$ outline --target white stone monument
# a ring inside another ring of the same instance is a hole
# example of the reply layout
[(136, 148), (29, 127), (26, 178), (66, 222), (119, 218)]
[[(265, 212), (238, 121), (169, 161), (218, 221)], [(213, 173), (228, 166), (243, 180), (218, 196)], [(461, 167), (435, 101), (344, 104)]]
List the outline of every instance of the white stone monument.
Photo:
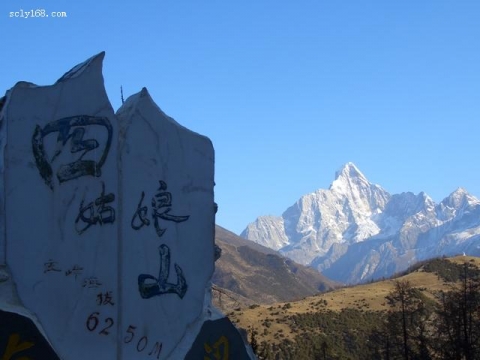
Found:
[(123, 265), (121, 269), (123, 318), (124, 329), (136, 327), (139, 335), (128, 336), (128, 346), (122, 346), (126, 358), (132, 358), (144, 344), (138, 343), (143, 335), (149, 344), (158, 342), (163, 344), (162, 352), (169, 354), (185, 334), (185, 329), (203, 316), (205, 293), (214, 270), (214, 220), (215, 214), (213, 194), (214, 180), (214, 152), (210, 140), (183, 127), (164, 114), (151, 99), (145, 88), (139, 93), (130, 97), (117, 113), (120, 125), (119, 160), (121, 174), (119, 183), (123, 210), (119, 242), (121, 249)]
[[(102, 67), (103, 53), (75, 67), (51, 86), (37, 86), (24, 82), (17, 83), (7, 94), (1, 115), (3, 152), (4, 235), (2, 241), (7, 265), (22, 305), (35, 315), (59, 357), (76, 359), (85, 358), (94, 351), (105, 359), (115, 359), (116, 338), (119, 330), (116, 324), (119, 312), (119, 306), (99, 306), (96, 299), (99, 294), (111, 293), (118, 297), (118, 179), (117, 156), (118, 128), (117, 121), (103, 86)], [(98, 311), (102, 313), (94, 320), (91, 315)], [(88, 331), (95, 326), (95, 331)]]
[(179, 359), (186, 358), (213, 359), (222, 352), (225, 359), (252, 359), (251, 350), (238, 342), (239, 334), (222, 324), (227, 332), (216, 340), (201, 333), (217, 320), (228, 321), (211, 305), (210, 280), (214, 270), (214, 151), (210, 140), (185, 128), (164, 114), (152, 100), (146, 89), (128, 99), (115, 115), (105, 92), (101, 70), (104, 52), (75, 67), (51, 86), (39, 86), (23, 82), (17, 83), (0, 102), (0, 298), (0, 359), (16, 356), (72, 360), (97, 359)]

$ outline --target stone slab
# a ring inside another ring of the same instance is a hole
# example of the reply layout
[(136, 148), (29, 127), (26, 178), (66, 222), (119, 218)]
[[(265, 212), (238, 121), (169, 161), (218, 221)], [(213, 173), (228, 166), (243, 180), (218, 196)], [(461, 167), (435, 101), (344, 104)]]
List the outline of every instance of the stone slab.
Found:
[(163, 113), (150, 97), (147, 90), (143, 90), (129, 98), (117, 113), (120, 125), (119, 160), (121, 164), (120, 191), (123, 195), (122, 206), (123, 210), (119, 243), (122, 249), (122, 296), (123, 328), (132, 329), (130, 334), (124, 337), (123, 358), (133, 358), (142, 347), (147, 351), (155, 351), (155, 344), (162, 344), (162, 354), (168, 357), (195, 322), (203, 320), (205, 292), (210, 286), (209, 282), (214, 270), (214, 220), (215, 212), (213, 195), (214, 179), (214, 152), (210, 140), (185, 128)]
[(17, 83), (7, 94), (0, 120), (6, 141), (1, 158), (4, 162), (3, 187), (5, 198), (5, 217), (6, 259), (21, 305), (36, 315), (51, 343), (60, 357), (66, 359), (85, 359), (94, 352), (104, 359), (116, 359), (118, 307), (106, 303), (104, 299), (108, 293), (115, 301), (118, 294), (118, 213), (118, 176), (116, 148), (118, 130), (114, 113), (103, 86), (102, 65), (104, 54), (102, 53), (75, 67), (51, 86), (38, 86), (23, 82)]

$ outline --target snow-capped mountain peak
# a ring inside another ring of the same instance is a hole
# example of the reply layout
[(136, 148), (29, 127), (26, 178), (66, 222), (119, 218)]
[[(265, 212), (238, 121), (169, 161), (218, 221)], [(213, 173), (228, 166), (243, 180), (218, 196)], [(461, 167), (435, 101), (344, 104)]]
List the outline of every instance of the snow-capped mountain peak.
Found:
[(377, 185), (370, 183), (365, 176), (353, 163), (349, 162), (343, 166), (340, 170), (336, 172), (335, 179), (328, 190), (337, 197), (347, 200), (353, 211), (366, 215), (383, 211), (384, 208), (390, 196), (384, 189)]
[(459, 187), (446, 198), (442, 201), (443, 204), (452, 208), (457, 209), (463, 206), (478, 203), (479, 200), (474, 197), (467, 192), (464, 188), (460, 187)]
[(384, 276), (389, 276), (408, 267), (413, 261), (426, 259), (432, 257), (466, 252), (472, 255), (480, 254), (480, 201), (462, 188), (457, 189), (440, 203), (436, 204), (426, 193), (422, 192), (417, 195), (410, 192), (391, 195), (378, 185), (370, 183), (365, 176), (353, 163), (349, 162), (336, 172), (334, 180), (328, 190), (321, 189), (303, 196), (279, 217), (259, 217), (256, 222), (249, 224), (240, 236), (277, 250), (300, 263), (313, 266), (335, 280), (354, 283)]
[(338, 170), (336, 171), (335, 176), (335, 180), (339, 179), (340, 177), (345, 178), (362, 178), (363, 180), (368, 182), (368, 181), (362, 172), (356, 167), (354, 163), (350, 162), (349, 162), (344, 165)]
[(335, 179), (331, 185), (330, 189), (342, 194), (348, 193), (350, 191), (355, 188), (364, 188), (368, 187), (372, 185), (356, 166), (350, 162), (345, 164), (342, 168), (335, 173)]

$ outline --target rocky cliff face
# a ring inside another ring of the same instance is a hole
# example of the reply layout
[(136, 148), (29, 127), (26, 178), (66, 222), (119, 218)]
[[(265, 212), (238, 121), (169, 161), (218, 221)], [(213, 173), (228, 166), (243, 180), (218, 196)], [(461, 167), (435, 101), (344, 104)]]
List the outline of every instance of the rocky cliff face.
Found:
[(403, 270), (415, 261), (443, 255), (450, 255), (466, 252), (472, 255), (480, 254), (480, 201), (460, 188), (438, 204), (423, 192), (417, 195), (410, 192), (392, 195), (379, 186), (369, 182), (353, 163), (349, 163), (336, 173), (335, 179), (328, 190), (321, 189), (302, 197), (279, 217), (260, 217), (254, 222), (248, 225), (240, 236), (274, 249), (300, 263), (313, 266), (330, 278), (343, 282), (354, 283), (391, 275), (396, 272)]

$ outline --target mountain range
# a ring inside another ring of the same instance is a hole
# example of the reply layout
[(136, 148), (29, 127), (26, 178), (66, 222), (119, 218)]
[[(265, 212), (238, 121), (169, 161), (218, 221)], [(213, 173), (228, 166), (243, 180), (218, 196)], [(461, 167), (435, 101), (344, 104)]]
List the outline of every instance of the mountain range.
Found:
[(328, 189), (321, 189), (303, 196), (280, 216), (261, 216), (247, 226), (240, 236), (277, 251), (301, 264), (314, 267), (328, 278), (345, 283), (358, 283), (389, 276), (404, 270), (415, 262), (439, 256), (447, 256), (464, 253), (474, 256), (480, 255), (480, 201), (461, 187), (437, 204), (424, 192), (417, 194), (410, 192), (391, 194), (378, 185), (371, 183), (353, 163), (348, 163), (335, 173), (335, 179)]

